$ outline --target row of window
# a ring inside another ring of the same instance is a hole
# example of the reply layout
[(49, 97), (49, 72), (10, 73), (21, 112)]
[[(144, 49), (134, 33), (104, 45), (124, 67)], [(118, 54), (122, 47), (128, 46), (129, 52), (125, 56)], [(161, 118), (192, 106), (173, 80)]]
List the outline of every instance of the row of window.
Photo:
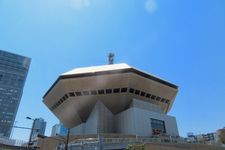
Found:
[(55, 109), (70, 97), (81, 96), (98, 95), (108, 94), (117, 93), (129, 93), (144, 97), (154, 100), (164, 103), (168, 104), (169, 102), (169, 100), (152, 94), (139, 90), (133, 88), (129, 88), (125, 87), (123, 88), (119, 88), (107, 89), (93, 90), (89, 91), (75, 92), (70, 92), (66, 94), (49, 109), (53, 110)]

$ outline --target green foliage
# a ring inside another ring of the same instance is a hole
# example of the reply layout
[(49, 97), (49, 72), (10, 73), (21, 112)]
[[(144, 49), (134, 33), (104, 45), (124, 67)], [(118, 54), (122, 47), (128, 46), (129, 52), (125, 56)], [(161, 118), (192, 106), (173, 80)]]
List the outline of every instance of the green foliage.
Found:
[(144, 150), (144, 144), (135, 144), (131, 145), (128, 145), (128, 146), (126, 150)]

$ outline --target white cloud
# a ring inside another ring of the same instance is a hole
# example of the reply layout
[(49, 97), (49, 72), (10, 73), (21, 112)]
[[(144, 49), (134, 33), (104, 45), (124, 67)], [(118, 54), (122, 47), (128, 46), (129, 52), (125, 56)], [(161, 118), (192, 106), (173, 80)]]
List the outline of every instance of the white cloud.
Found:
[(80, 10), (86, 8), (90, 6), (90, 0), (70, 0), (71, 4), (70, 2), (72, 8), (76, 10)]
[(147, 12), (152, 13), (156, 12), (158, 7), (156, 0), (146, 0), (145, 4), (145, 8)]

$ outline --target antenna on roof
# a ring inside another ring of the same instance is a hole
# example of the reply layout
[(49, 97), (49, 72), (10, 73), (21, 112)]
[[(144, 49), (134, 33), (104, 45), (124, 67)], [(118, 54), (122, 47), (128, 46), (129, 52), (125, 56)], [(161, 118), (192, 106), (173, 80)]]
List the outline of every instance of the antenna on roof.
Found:
[(109, 65), (114, 64), (114, 55), (115, 57), (114, 53), (112, 53), (110, 52), (108, 56), (108, 61)]

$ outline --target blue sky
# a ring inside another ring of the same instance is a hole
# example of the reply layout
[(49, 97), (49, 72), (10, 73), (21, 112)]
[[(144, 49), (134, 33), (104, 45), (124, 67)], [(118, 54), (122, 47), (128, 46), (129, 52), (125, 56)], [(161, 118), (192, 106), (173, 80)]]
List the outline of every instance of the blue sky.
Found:
[[(120, 63), (124, 62), (130, 65), (163, 78), (179, 86), (179, 93), (172, 109), (169, 114), (176, 116), (180, 134), (181, 136), (185, 136), (187, 132), (201, 133), (212, 132), (225, 126), (225, 93), (224, 95), (225, 84), (225, 0), (123, 0), (19, 0), (0, 0), (0, 49), (31, 57), (32, 61), (24, 92), (18, 112), (15, 125), (31, 127), (31, 120), (25, 120), (26, 116), (34, 117), (42, 117), (48, 122), (47, 127), (46, 134), (49, 135), (51, 131), (51, 127), (58, 122), (57, 118), (52, 114), (42, 102), (42, 97), (58, 76), (60, 74), (77, 67), (107, 64), (107, 56), (108, 52), (112, 51), (116, 54), (115, 63)], [(29, 131), (18, 129), (14, 129), (13, 138), (28, 140)]]

